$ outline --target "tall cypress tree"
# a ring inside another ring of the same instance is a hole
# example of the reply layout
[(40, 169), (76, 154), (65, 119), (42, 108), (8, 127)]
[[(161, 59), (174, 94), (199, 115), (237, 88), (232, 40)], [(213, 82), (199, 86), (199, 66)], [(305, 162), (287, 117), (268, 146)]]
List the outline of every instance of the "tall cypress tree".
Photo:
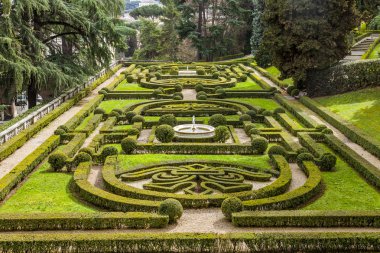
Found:
[(252, 34), (250, 42), (251, 42), (251, 46), (252, 54), (256, 55), (257, 51), (259, 50), (262, 43), (264, 29), (263, 28), (262, 17), (264, 10), (264, 0), (253, 0), (254, 9), (252, 14), (253, 18), (252, 23)]

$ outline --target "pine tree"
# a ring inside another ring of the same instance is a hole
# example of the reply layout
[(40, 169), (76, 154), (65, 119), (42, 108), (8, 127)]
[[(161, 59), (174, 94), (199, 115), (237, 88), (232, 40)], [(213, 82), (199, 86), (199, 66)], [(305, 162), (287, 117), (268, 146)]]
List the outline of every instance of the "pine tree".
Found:
[(251, 44), (252, 54), (256, 55), (257, 51), (259, 50), (262, 43), (264, 29), (263, 28), (262, 17), (264, 10), (264, 0), (253, 0), (254, 9), (252, 14), (253, 18), (252, 23), (252, 32), (251, 41), (250, 39)]

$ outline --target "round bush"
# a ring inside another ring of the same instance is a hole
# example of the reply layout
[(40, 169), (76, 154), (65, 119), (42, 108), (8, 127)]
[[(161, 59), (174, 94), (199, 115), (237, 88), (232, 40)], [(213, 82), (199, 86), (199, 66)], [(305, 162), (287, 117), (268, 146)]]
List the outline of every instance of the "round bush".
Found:
[(181, 84), (176, 84), (174, 87), (174, 88), (176, 92), (180, 92), (184, 89), (183, 88)]
[(173, 100), (183, 100), (183, 97), (178, 95), (175, 95), (173, 98)]
[(210, 123), (208, 124), (214, 127), (217, 127), (223, 125), (227, 125), (227, 119), (221, 114), (215, 114), (211, 116), (208, 123)]
[(107, 93), (108, 92), (104, 90), (100, 90), (99, 89), (98, 94), (102, 95), (106, 95)]
[(155, 132), (155, 135), (158, 140), (163, 143), (168, 143), (172, 141), (174, 137), (175, 133), (173, 129), (170, 125), (162, 125), (158, 126)]
[(173, 70), (170, 70), (170, 75), (178, 75), (179, 73), (179, 71), (175, 69), (171, 69)]
[(197, 93), (197, 96), (203, 95), (207, 96), (207, 93), (205, 91), (201, 91)]
[(263, 108), (259, 107), (257, 107), (257, 114), (261, 114), (265, 111), (267, 111)]
[(213, 80), (214, 79), (218, 79), (220, 75), (220, 72), (216, 71), (212, 73)]
[(252, 135), (259, 135), (261, 133), (259, 129), (255, 128), (253, 128), (249, 130), (251, 131), (247, 132), (249, 133), (247, 134), (251, 136)]
[(256, 111), (252, 110), (248, 110), (250, 111), (248, 111), (244, 113), (248, 115), (252, 118), (253, 118), (257, 115)]
[(122, 113), (124, 112), (120, 109), (112, 109), (111, 113), (112, 112), (116, 112), (120, 115), (124, 114)]
[(100, 159), (103, 163), (105, 161), (108, 156), (117, 155), (118, 153), (118, 152), (117, 148), (116, 148), (112, 146), (110, 146), (103, 148), (103, 149), (100, 155)]
[(319, 160), (319, 165), (321, 170), (331, 171), (335, 166), (337, 161), (337, 157), (329, 153), (326, 153), (322, 155), (322, 156)]
[(259, 136), (253, 139), (251, 143), (253, 149), (259, 154), (264, 154), (268, 147), (268, 140), (266, 138)]
[(83, 162), (87, 162), (92, 161), (92, 157), (88, 153), (82, 152), (80, 152), (75, 156), (74, 161), (74, 165), (77, 166), (81, 163)]
[(241, 115), (239, 119), (241, 123), (242, 122), (247, 121), (251, 122), (252, 120), (251, 116), (247, 114), (242, 114), (244, 115)]
[(161, 79), (162, 74), (160, 72), (156, 72), (155, 75), (155, 76), (158, 80)]
[(295, 97), (299, 95), (300, 93), (299, 89), (293, 89), (291, 92), (291, 96)]
[(137, 148), (137, 142), (134, 138), (128, 137), (126, 138), (124, 138), (121, 142), (121, 146), (124, 153), (129, 154), (133, 153)]
[(110, 92), (110, 89), (106, 87), (102, 88), (102, 90), (106, 91), (107, 93)]
[(126, 131), (126, 132), (128, 136), (138, 136), (140, 133), (139, 129), (135, 128), (131, 128)]
[(64, 153), (60, 151), (56, 151), (58, 152), (55, 152), (51, 155), (49, 156), (48, 161), (50, 165), (53, 169), (55, 171), (61, 170), (66, 164), (66, 160), (68, 159), (68, 156)]
[(300, 163), (304, 161), (313, 161), (314, 159), (313, 155), (309, 153), (302, 153), (298, 155), (296, 159), (296, 162), (299, 163)]
[(134, 77), (132, 75), (128, 75), (126, 78), (127, 82), (129, 83), (133, 83), (134, 81)]
[(104, 109), (100, 108), (96, 108), (94, 111), (94, 114), (100, 114), (104, 115), (106, 113)]
[(287, 153), (287, 152), (284, 147), (277, 145), (273, 145), (275, 146), (270, 147), (268, 151), (268, 154), (271, 155), (281, 155), (285, 157), (286, 157)]
[(296, 87), (292, 85), (290, 86), (288, 86), (286, 90), (289, 95), (291, 95), (292, 92), (295, 88), (296, 90)]
[(176, 92), (172, 95), (175, 96), (181, 96), (179, 97), (183, 98), (183, 94), (180, 92)]
[(244, 82), (247, 81), (247, 77), (248, 79), (247, 75), (244, 74), (240, 76), (239, 79), (240, 82)]
[(158, 122), (159, 125), (168, 125), (173, 127), (177, 124), (177, 120), (175, 116), (172, 114), (166, 114), (161, 116)]
[(323, 129), (322, 132), (324, 134), (333, 134), (333, 131), (331, 129), (325, 128), (327, 129)]
[(165, 215), (169, 216), (169, 223), (173, 223), (177, 221), (182, 216), (183, 212), (183, 208), (181, 204), (178, 200), (172, 199), (167, 199), (160, 203), (158, 210), (158, 213), (161, 215)]
[(111, 113), (109, 113), (109, 117), (118, 117), (121, 115), (116, 111), (111, 111)]
[(159, 89), (155, 89), (152, 93), (152, 96), (156, 98), (160, 95), (163, 94), (163, 91)]
[(60, 127), (59, 125), (57, 129), (62, 129), (66, 132), (69, 132), (69, 128), (68, 127), (64, 125), (60, 125)]
[(62, 135), (67, 134), (65, 133), (67, 132), (62, 129), (59, 128), (55, 130), (54, 133), (56, 135)]
[(248, 134), (252, 128), (253, 129), (257, 127), (253, 124), (252, 123), (248, 123), (250, 124), (246, 124), (244, 127), (244, 130), (246, 134)]
[(235, 197), (229, 197), (223, 201), (221, 206), (222, 212), (227, 219), (230, 220), (231, 220), (232, 216), (232, 213), (240, 212), (243, 211), (243, 204), (241, 200), (239, 198)]
[(201, 68), (200, 68), (196, 71), (197, 75), (205, 75), (206, 73), (205, 69)]
[(285, 110), (282, 108), (276, 108), (273, 112), (275, 113), (273, 114), (285, 113)]
[(262, 113), (263, 116), (273, 116), (273, 113), (272, 112), (268, 110), (264, 110)]
[(94, 156), (94, 152), (93, 149), (85, 147), (86, 148), (81, 148), (79, 151), (79, 153), (86, 153), (90, 155), (92, 157)]
[(225, 143), (230, 137), (230, 132), (228, 128), (229, 127), (223, 126), (218, 126), (215, 130), (214, 141), (221, 143)]
[(132, 120), (135, 115), (136, 117), (136, 113), (132, 111), (128, 111), (130, 112), (126, 112), (125, 117), (126, 115), (126, 119), (127, 119), (129, 123), (132, 123)]
[(204, 91), (204, 86), (201, 84), (197, 84), (195, 87), (196, 92)]
[(131, 121), (132, 123), (141, 122), (145, 122), (145, 120), (143, 116), (139, 115), (135, 115), (132, 119)]
[(197, 99), (200, 100), (207, 100), (207, 95), (201, 95), (197, 96)]

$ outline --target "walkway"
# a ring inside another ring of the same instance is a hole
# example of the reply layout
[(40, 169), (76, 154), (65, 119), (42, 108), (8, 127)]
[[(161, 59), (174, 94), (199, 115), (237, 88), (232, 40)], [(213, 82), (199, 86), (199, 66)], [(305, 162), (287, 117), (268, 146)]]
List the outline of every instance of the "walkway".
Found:
[(100, 85), (88, 95), (67, 111), (57, 118), (44, 128), (32, 138), (28, 141), (11, 155), (0, 163), (0, 178), (4, 177), (8, 173), (18, 164), (25, 158), (34, 151), (37, 147), (43, 143), (53, 134), (57, 127), (63, 124), (73, 117), (77, 113), (81, 110), (83, 106), (98, 95), (98, 91), (102, 88), (110, 84), (120, 73), (126, 69), (122, 67), (116, 74), (106, 81)]
[(197, 94), (195, 90), (193, 89), (183, 89), (182, 93), (183, 95), (183, 99), (186, 100), (196, 100), (196, 94)]
[(380, 35), (378, 34), (371, 34), (371, 35), (363, 39), (354, 45), (351, 50), (350, 55), (346, 56), (343, 60), (344, 61), (350, 61), (361, 60), (363, 55), (367, 52), (370, 47)]

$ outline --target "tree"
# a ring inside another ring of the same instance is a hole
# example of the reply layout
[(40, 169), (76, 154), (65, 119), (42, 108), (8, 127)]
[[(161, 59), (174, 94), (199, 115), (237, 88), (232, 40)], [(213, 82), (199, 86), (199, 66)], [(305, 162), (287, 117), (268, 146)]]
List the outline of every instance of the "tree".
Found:
[(283, 74), (281, 78), (286, 78), (293, 77), (296, 83), (299, 88), (306, 88), (305, 81), (309, 72), (316, 71), (330, 66), (344, 57), (348, 52), (349, 45), (346, 38), (349, 33), (355, 26), (357, 19), (354, 0), (331, 0), (326, 3), (326, 1), (320, 0), (311, 1), (307, 0), (266, 0), (266, 7), (264, 13), (264, 21), (266, 26), (264, 33), (264, 42), (270, 50), (273, 65), (279, 68)]
[(368, 22), (378, 13), (380, 6), (380, 0), (356, 0), (356, 6), (359, 11), (360, 15), (360, 20), (362, 20)]
[(180, 14), (175, 4), (174, 0), (163, 0), (161, 1), (164, 5), (162, 18), (160, 18), (163, 24), (162, 29), (162, 43), (163, 53), (167, 55), (170, 60), (175, 61), (177, 58), (177, 53), (179, 42), (179, 36), (176, 28), (179, 22)]
[(159, 27), (157, 23), (149, 19), (141, 18), (139, 28), (139, 37), (140, 45), (139, 49), (135, 51), (134, 58), (137, 59), (155, 59), (161, 55), (162, 49), (160, 41), (161, 41), (162, 31)]
[(251, 42), (252, 54), (255, 55), (259, 49), (262, 43), (264, 29), (263, 28), (262, 17), (264, 10), (264, 0), (253, 0), (254, 6), (253, 12), (252, 14), (253, 18), (252, 25), (252, 31)]
[(159, 6), (155, 4), (154, 5), (150, 5), (142, 6), (131, 11), (130, 14), (134, 19), (143, 18), (149, 18), (153, 20), (162, 16), (164, 12), (162, 8)]

